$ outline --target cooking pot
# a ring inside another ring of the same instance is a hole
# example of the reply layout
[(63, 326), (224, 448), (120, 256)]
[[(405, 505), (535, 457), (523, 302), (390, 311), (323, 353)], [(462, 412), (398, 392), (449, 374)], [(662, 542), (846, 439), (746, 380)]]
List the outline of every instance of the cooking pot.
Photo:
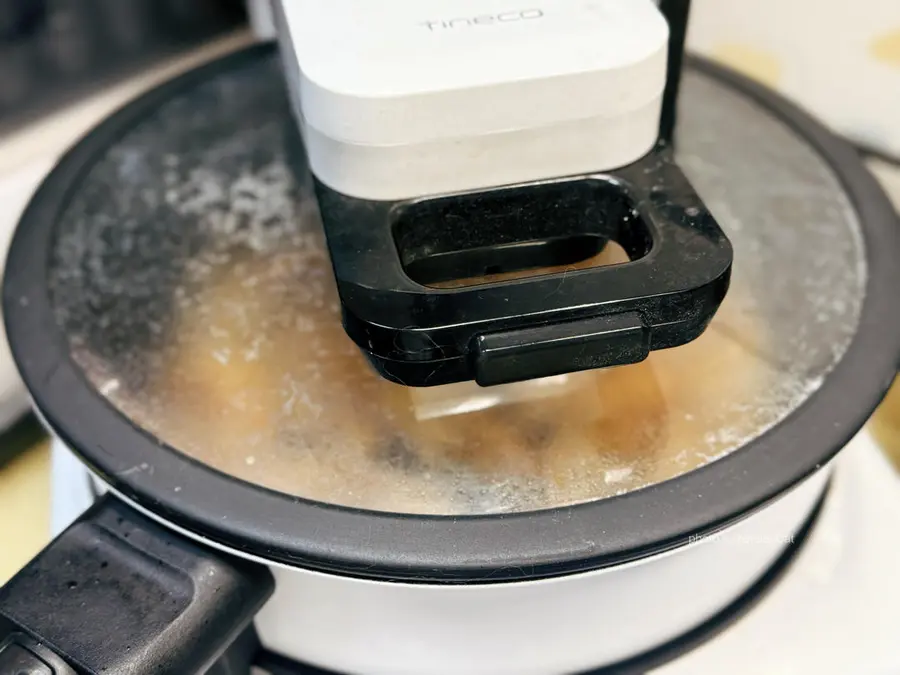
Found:
[[(81, 459), (99, 492), (96, 504), (0, 591), (5, 645), (0, 662), (38, 673), (247, 672), (252, 663), (276, 673), (302, 672), (299, 663), (342, 673), (517, 675), (643, 670), (694, 645), (774, 583), (811, 526), (828, 487), (829, 462), (862, 426), (891, 383), (900, 355), (900, 322), (893, 293), (900, 285), (900, 229), (888, 200), (848, 146), (776, 94), (706, 62), (690, 61), (684, 74), (676, 142), (679, 163), (732, 242), (735, 257), (730, 292), (706, 332), (688, 345), (654, 353), (643, 363), (489, 388), (467, 383), (415, 390), (380, 379), (345, 335), (309, 177), (300, 157), (275, 52), (258, 45), (218, 60), (164, 85), (117, 112), (72, 149), (37, 191), (16, 232), (5, 272), (4, 309), (12, 352), (45, 425)], [(595, 264), (628, 264), (611, 246)]]

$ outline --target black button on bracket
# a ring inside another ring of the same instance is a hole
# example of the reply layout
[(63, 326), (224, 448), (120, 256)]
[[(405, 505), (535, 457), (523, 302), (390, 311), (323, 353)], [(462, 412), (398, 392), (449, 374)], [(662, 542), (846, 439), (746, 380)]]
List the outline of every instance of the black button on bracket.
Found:
[(584, 320), (539, 326), (479, 336), (476, 341), (475, 378), (479, 385), (486, 386), (593, 369), (640, 362), (648, 356), (650, 351), (650, 332), (637, 312), (595, 317)]

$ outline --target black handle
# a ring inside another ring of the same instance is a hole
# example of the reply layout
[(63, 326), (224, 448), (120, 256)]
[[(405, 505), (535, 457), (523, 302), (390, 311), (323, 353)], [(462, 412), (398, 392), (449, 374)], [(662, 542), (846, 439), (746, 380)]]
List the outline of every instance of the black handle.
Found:
[[(344, 329), (383, 377), (408, 386), (425, 387), (467, 380), (490, 385), (638, 362), (650, 351), (683, 345), (699, 336), (712, 319), (728, 289), (733, 254), (730, 242), (676, 163), (671, 147), (659, 146), (634, 163), (612, 171), (473, 192), (397, 202), (377, 202), (345, 196), (316, 181), (316, 194), (341, 303)], [(609, 241), (619, 244), (630, 262), (569, 270), (578, 252), (590, 258)], [(520, 271), (528, 267), (557, 267), (525, 278), (490, 280), (490, 274)], [(437, 286), (435, 282), (458, 281), (472, 275), (481, 277), (475, 284)]]
[(115, 498), (104, 497), (63, 533), (0, 590), (0, 675), (200, 675), (217, 666), (223, 654), (233, 663), (229, 648), (236, 644), (252, 652), (252, 619), (274, 590), (274, 578), (265, 566), (241, 560), (200, 546), (151, 522)]
[(659, 9), (668, 22), (670, 31), (667, 62), (667, 76), (661, 115), (659, 136), (661, 141), (666, 144), (671, 144), (676, 124), (677, 106), (684, 56), (691, 2), (687, 0), (659, 0)]

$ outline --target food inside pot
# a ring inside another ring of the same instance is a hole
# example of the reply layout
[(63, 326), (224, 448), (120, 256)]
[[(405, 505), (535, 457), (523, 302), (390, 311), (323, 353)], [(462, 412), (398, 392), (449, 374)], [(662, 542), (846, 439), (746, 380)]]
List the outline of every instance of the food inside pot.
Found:
[[(164, 358), (168, 366), (148, 386), (165, 405), (160, 435), (169, 444), (222, 471), (281, 491), (331, 503), (392, 511), (443, 514), (505, 511), (577, 502), (616, 494), (679, 475), (729, 450), (759, 427), (753, 415), (732, 403), (747, 391), (765, 392), (773, 371), (756, 355), (764, 336), (747, 332), (727, 302), (710, 330), (693, 344), (653, 355), (645, 363), (493, 388), (464, 384), (425, 389), (409, 388), (382, 380), (343, 331), (324, 242), (314, 230), (289, 245), (265, 253), (240, 248), (228, 252), (229, 264), (218, 266), (182, 296)], [(136, 397), (126, 412), (153, 427), (159, 413), (150, 413)]]
[(117, 412), (165, 445), (236, 478), (296, 496), (344, 506), (400, 512), (455, 515), (526, 511), (601, 499), (674, 478), (748, 444), (791, 413), (818, 389), (854, 335), (865, 286), (865, 259), (856, 217), (831, 170), (790, 129), (698, 76), (687, 77), (679, 163), (733, 243), (735, 260), (730, 292), (704, 335), (685, 346), (655, 352), (643, 363), (492, 389), (463, 385), (424, 390), (389, 383), (374, 373), (341, 327), (339, 302), (308, 175), (289, 168), (293, 122), (285, 101), (280, 71), (274, 61), (263, 76), (254, 68), (213, 79), (173, 99), (112, 144), (79, 179), (52, 237), (48, 290), (59, 327), (86, 378)]

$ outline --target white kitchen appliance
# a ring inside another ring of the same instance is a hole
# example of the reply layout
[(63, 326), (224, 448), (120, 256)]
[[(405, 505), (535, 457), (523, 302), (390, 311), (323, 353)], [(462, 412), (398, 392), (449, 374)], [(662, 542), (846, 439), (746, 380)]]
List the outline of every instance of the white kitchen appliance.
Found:
[(615, 168), (631, 163), (647, 153), (657, 141), (666, 75), (668, 25), (652, 1), (608, 0), (509, 10), (508, 2), (444, 0), (423, 5), (413, 0), (374, 4), (360, 0), (341, 0), (324, 5), (313, 0), (276, 4), (286, 72), (311, 169), (325, 183), (342, 194), (371, 199), (398, 199), (478, 189)]

